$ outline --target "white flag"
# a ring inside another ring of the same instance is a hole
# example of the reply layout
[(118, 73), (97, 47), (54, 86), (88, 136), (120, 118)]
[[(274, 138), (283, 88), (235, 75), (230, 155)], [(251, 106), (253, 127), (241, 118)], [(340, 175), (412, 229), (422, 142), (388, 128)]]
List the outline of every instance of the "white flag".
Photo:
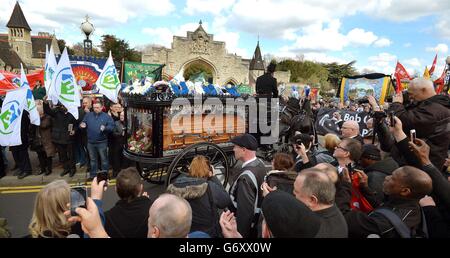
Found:
[(23, 88), (12, 90), (7, 92), (6, 96), (1, 109), (0, 120), (0, 146), (16, 146), (22, 144), (21, 139), (21, 123), (23, 111), (26, 106), (26, 99), (27, 89)]
[(55, 93), (59, 102), (61, 102), (74, 117), (76, 119), (78, 119), (78, 107), (80, 107), (80, 91), (78, 86), (70, 64), (69, 58), (67, 53), (67, 49), (65, 48), (58, 63), (53, 80), (52, 85), (55, 89)]
[(104, 95), (113, 102), (116, 103), (118, 102), (117, 96), (120, 89), (120, 82), (116, 68), (114, 64), (112, 56), (110, 51), (108, 59), (103, 68), (103, 70), (97, 79), (96, 84), (99, 89), (99, 93)]
[(26, 98), (26, 103), (25, 110), (29, 111), (30, 119), (30, 123), (31, 123), (38, 126), (40, 125), (40, 117), (36, 107), (35, 101), (31, 90), (25, 73), (22, 64), (21, 65), (21, 72), (20, 87), (23, 88), (27, 89)]
[(46, 44), (46, 57), (44, 73), (44, 84), (46, 89), (47, 97), (48, 99), (52, 101), (53, 104), (57, 104), (58, 100), (58, 97), (55, 91), (55, 87), (52, 87), (53, 77), (54, 77), (57, 66), (57, 64), (53, 49), (51, 46), (50, 51), (48, 51), (48, 47)]

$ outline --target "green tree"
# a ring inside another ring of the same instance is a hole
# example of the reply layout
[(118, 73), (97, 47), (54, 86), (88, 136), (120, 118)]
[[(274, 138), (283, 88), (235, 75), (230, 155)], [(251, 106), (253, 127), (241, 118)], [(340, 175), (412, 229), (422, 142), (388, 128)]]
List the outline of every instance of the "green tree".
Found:
[(277, 70), (285, 71), (290, 70), (291, 72), (291, 76), (290, 81), (293, 82), (305, 83), (313, 87), (319, 87), (323, 91), (328, 91), (330, 87), (328, 80), (328, 71), (322, 64), (309, 61), (301, 61), (289, 59), (288, 60), (284, 60), (277, 64)]
[[(73, 47), (73, 50), (74, 54), (72, 55), (79, 56), (84, 56), (84, 48), (83, 43), (79, 42), (80, 43), (76, 43)], [(99, 50), (98, 48), (94, 47), (92, 49), (92, 54), (91, 52), (90, 56), (100, 57), (104, 57), (104, 53)]]
[(141, 62), (141, 52), (138, 51), (132, 48), (130, 48), (129, 43), (122, 39), (118, 39), (115, 35), (111, 35), (107, 34), (102, 36), (101, 45), (100, 43), (100, 48), (104, 57), (108, 57), (110, 50), (115, 60), (121, 60), (123, 59), (127, 61)]
[(329, 73), (328, 80), (334, 89), (338, 89), (340, 83), (342, 78), (346, 76), (353, 76), (358, 74), (356, 70), (353, 66), (356, 62), (357, 61), (353, 61), (347, 64), (338, 64), (335, 62), (327, 64), (324, 64), (324, 66), (328, 71)]

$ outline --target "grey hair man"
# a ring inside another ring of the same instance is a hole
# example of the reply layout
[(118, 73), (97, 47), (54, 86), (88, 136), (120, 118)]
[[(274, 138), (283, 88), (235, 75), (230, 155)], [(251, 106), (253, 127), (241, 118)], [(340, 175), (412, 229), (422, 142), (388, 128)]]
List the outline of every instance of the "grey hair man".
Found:
[(188, 202), (184, 199), (175, 195), (169, 194), (163, 194), (158, 198), (157, 198), (149, 210), (148, 229), (148, 238), (186, 238), (191, 228), (192, 218), (192, 211)]
[(346, 221), (341, 212), (335, 204), (335, 199), (336, 189), (334, 184), (328, 175), (324, 173), (320, 170), (315, 168), (311, 168), (302, 171), (297, 177), (294, 186), (294, 196), (322, 218), (322, 225), (320, 230), (316, 237), (333, 238), (344, 238), (348, 237), (348, 229)]
[(443, 95), (436, 95), (432, 81), (422, 78), (416, 78), (410, 82), (408, 89), (408, 96), (414, 102), (408, 106), (403, 105), (403, 94), (396, 94), (393, 98), (393, 102), (389, 110), (394, 112), (395, 115), (401, 120), (405, 134), (410, 135), (410, 130), (415, 129), (417, 138), (425, 139), (430, 148), (430, 161), (439, 169), (441, 169), (447, 156), (447, 152), (450, 141), (450, 97)]

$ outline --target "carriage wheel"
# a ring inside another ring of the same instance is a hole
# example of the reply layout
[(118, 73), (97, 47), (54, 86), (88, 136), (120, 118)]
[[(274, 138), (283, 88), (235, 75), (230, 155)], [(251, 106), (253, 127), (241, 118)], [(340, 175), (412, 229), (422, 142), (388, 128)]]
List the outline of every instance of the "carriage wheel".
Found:
[(165, 181), (166, 187), (172, 183), (176, 178), (182, 174), (188, 175), (189, 169), (189, 165), (193, 158), (198, 155), (202, 155), (209, 158), (210, 162), (214, 169), (214, 174), (222, 183), (225, 188), (228, 181), (229, 173), (229, 165), (228, 160), (226, 154), (220, 147), (215, 144), (209, 143), (198, 143), (185, 148), (181, 153), (177, 155), (170, 165), (167, 172), (166, 183)]
[(167, 168), (169, 166), (161, 166), (157, 168), (151, 169), (143, 164), (139, 163), (141, 162), (136, 162), (136, 168), (142, 178), (148, 182), (153, 184), (157, 184), (161, 185), (164, 184), (164, 178), (166, 174)]

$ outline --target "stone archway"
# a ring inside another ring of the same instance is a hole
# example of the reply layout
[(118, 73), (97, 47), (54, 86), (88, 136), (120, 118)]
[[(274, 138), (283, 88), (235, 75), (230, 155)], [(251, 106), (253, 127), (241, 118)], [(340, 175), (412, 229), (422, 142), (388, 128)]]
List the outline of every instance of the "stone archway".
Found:
[[(201, 71), (205, 72), (206, 75), (213, 78), (213, 83), (217, 82), (218, 76), (217, 78), (218, 73), (217, 69), (214, 64), (213, 64), (209, 61), (201, 57), (186, 61), (181, 67), (181, 68), (184, 72), (183, 76), (184, 76), (185, 80), (188, 80), (189, 78), (190, 73), (193, 73)], [(207, 79), (209, 78), (204, 78)]]
[(231, 85), (237, 86), (238, 85), (238, 81), (235, 79), (231, 77), (231, 78), (226, 79), (224, 85), (230, 84)]

